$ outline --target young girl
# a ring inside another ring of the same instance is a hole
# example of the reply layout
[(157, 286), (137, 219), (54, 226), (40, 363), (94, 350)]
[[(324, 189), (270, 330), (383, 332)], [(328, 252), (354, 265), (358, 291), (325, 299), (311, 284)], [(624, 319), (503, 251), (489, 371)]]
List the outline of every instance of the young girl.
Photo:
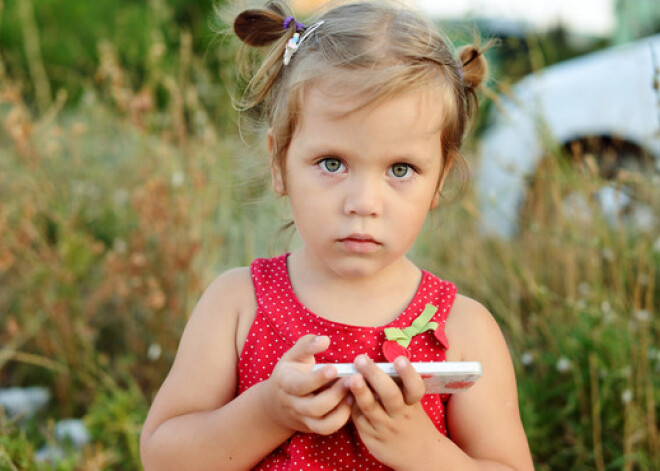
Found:
[[(438, 204), (445, 177), (458, 158), (465, 127), (476, 108), (475, 92), (485, 75), (485, 60), (478, 48), (465, 46), (457, 56), (430, 23), (401, 5), (376, 0), (336, 5), (307, 26), (286, 13), (285, 6), (275, 1), (260, 9), (243, 11), (234, 21), (234, 30), (246, 45), (268, 48), (250, 83), (244, 108), (258, 111), (265, 116), (274, 190), (290, 201), (294, 222), (303, 243), (294, 253), (254, 261), (249, 268), (237, 268), (220, 275), (205, 292), (186, 326), (174, 364), (151, 408), (141, 436), (142, 459), (146, 470), (249, 469), (363, 469), (532, 470), (530, 454), (519, 416), (515, 378), (507, 347), (497, 324), (482, 305), (457, 293), (454, 285), (419, 268), (406, 257), (430, 210)], [(481, 361), (484, 376), (469, 390), (453, 395), (424, 394), (424, 384), (410, 362), (445, 361)], [(407, 345), (388, 338), (385, 328), (405, 329), (420, 315), (430, 304), (435, 329), (419, 329)], [(339, 380), (334, 365), (312, 370), (316, 363), (354, 362), (359, 374)], [(402, 380), (399, 386), (373, 363), (392, 361)]]

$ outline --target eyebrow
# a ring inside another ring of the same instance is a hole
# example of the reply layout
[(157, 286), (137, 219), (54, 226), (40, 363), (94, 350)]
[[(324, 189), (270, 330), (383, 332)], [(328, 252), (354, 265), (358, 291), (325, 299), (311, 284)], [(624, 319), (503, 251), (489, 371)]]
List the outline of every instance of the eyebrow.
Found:
[[(352, 149), (346, 149), (339, 146), (334, 142), (330, 143), (326, 146), (317, 142), (312, 142), (304, 151), (310, 154), (309, 158), (316, 158), (320, 156), (336, 156), (341, 158), (350, 157), (356, 152)], [(424, 153), (405, 152), (387, 154), (382, 160), (391, 164), (400, 162), (405, 163), (414, 163), (421, 166), (432, 165), (437, 157), (431, 154), (427, 155)]]

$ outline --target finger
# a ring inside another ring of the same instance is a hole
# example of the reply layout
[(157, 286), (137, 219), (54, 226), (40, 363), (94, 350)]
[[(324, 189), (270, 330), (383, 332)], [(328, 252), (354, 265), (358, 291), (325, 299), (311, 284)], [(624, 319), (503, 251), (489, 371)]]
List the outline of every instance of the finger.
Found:
[(335, 408), (334, 408), (321, 418), (307, 418), (304, 420), (305, 424), (311, 432), (323, 435), (329, 435), (335, 432), (345, 425), (351, 416), (352, 408), (346, 396)]
[(394, 362), (394, 366), (401, 379), (403, 396), (406, 404), (411, 405), (421, 400), (425, 392), (425, 386), (421, 377), (414, 368), (408, 359), (400, 355)]
[(329, 337), (325, 336), (318, 336), (309, 334), (302, 337), (282, 356), (282, 360), (301, 363), (314, 363), (314, 355), (323, 351), (329, 347), (330, 341)]
[(331, 386), (313, 395), (309, 395), (302, 398), (297, 402), (296, 410), (300, 415), (320, 418), (325, 416), (338, 406), (341, 402), (346, 400), (348, 392), (343, 383), (339, 381), (335, 381)]
[(282, 381), (282, 388), (289, 394), (300, 397), (311, 394), (327, 385), (336, 379), (337, 375), (337, 371), (334, 366), (329, 365), (319, 370), (306, 372), (292, 369)]
[(364, 376), (357, 374), (350, 377), (346, 382), (353, 396), (355, 403), (355, 405), (366, 418), (371, 421), (379, 420), (384, 414), (383, 408), (366, 382)]
[(403, 406), (404, 402), (401, 389), (392, 378), (382, 371), (373, 361), (365, 355), (360, 355), (355, 362), (356, 368), (362, 374), (375, 395), (377, 395), (386, 411), (390, 414)]
[(358, 405), (354, 403), (351, 409), (351, 419), (360, 434), (365, 433), (372, 435), (376, 433), (375, 428), (367, 416), (363, 414)]

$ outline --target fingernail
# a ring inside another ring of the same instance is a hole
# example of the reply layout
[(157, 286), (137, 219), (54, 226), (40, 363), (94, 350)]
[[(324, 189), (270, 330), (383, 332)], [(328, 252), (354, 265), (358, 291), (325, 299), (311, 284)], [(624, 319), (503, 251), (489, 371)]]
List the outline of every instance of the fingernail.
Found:
[(401, 356), (396, 359), (395, 360), (395, 364), (396, 368), (401, 369), (405, 368), (407, 366), (408, 362), (408, 361), (405, 357)]
[(354, 402), (354, 399), (352, 395), (348, 395), (346, 398), (346, 401), (349, 406), (352, 406)]
[(366, 367), (368, 363), (368, 361), (366, 357), (361, 355), (356, 360), (356, 365), (359, 367)]

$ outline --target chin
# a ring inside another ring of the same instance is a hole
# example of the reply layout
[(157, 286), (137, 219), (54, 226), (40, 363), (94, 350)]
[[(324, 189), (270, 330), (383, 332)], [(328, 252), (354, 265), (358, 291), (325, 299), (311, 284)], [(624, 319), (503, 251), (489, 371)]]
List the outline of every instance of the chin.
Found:
[(371, 260), (366, 257), (351, 257), (350, 259), (334, 264), (332, 268), (335, 273), (340, 276), (346, 278), (355, 278), (355, 279), (368, 277), (374, 275), (383, 270), (385, 266), (381, 261)]

